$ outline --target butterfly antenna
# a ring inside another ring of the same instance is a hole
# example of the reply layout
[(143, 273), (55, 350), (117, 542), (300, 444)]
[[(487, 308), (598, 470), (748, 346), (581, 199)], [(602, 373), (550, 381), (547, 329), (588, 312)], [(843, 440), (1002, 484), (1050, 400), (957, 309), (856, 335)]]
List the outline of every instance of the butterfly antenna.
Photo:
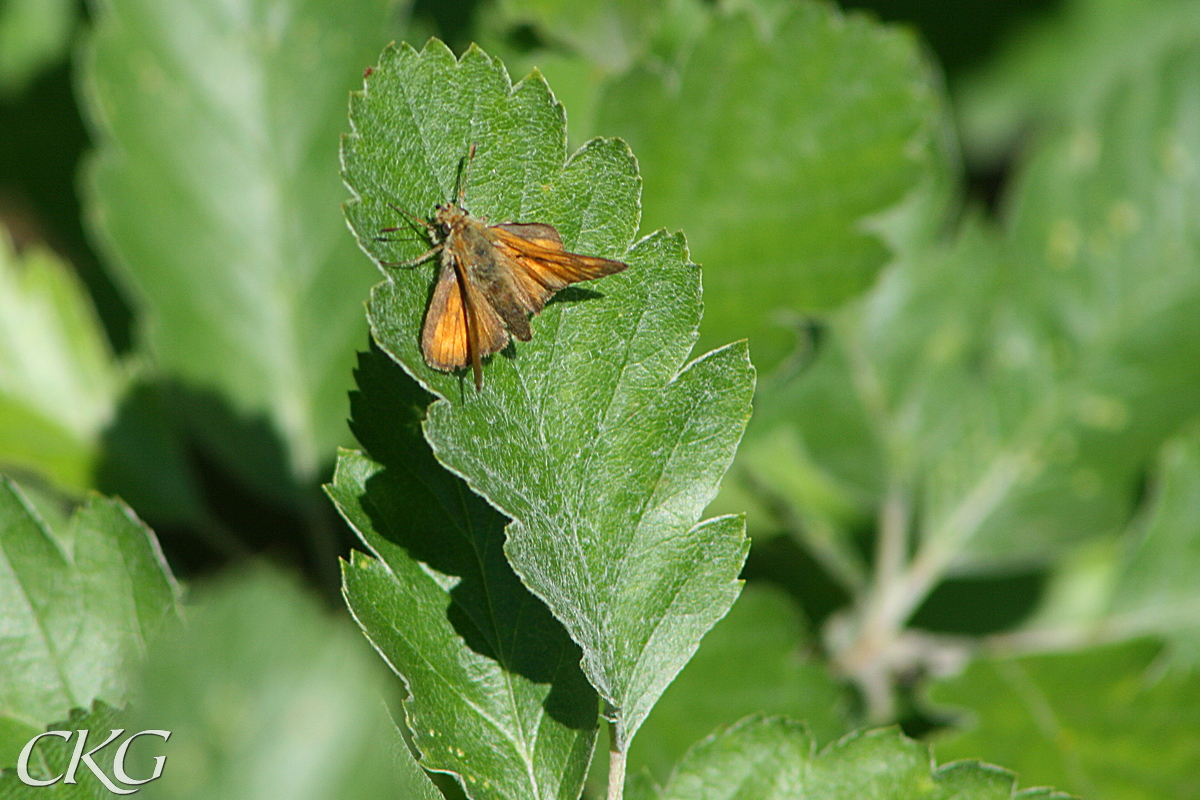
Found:
[(473, 142), (470, 147), (458, 193), (458, 203), (461, 207), (465, 201), (465, 195), (466, 189), (469, 183), (471, 167), (476, 152), (477, 144)]
[[(428, 230), (434, 230), (436, 226), (389, 201), (385, 203), (394, 210), (406, 217), (414, 223)], [(399, 227), (383, 228), (380, 232), (393, 232), (400, 229)]]

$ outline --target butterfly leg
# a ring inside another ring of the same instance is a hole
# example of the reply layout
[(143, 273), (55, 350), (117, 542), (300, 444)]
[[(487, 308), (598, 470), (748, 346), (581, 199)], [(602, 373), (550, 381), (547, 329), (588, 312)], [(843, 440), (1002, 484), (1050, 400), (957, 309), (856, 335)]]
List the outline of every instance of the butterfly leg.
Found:
[(416, 258), (400, 262), (392, 262), (380, 261), (379, 263), (384, 266), (396, 268), (409, 268), (414, 267), (425, 261), (442, 250), (444, 243), (440, 243)]

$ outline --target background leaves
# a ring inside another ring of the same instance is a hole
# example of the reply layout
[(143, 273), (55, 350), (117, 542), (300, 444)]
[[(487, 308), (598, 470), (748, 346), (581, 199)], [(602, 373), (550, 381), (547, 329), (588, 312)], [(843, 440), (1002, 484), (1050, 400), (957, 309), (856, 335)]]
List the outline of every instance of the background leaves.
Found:
[[(264, 415), (285, 445), (285, 460), (296, 477), (309, 480), (345, 435), (343, 419), (353, 353), (365, 336), (358, 308), (371, 276), (345, 236), (336, 210), (342, 191), (336, 179), (334, 147), (349, 81), (372, 59), (383, 39), (384, 0), (367, 7), (314, 2), (283, 6), (252, 0), (210, 9), (117, 0), (98, 4), (98, 22), (87, 60), (85, 95), (102, 143), (86, 180), (90, 216), (112, 262), (142, 307), (147, 343), (158, 364), (189, 385), (214, 391), (243, 419)], [(253, 479), (252, 452), (209, 414), (199, 426), (218, 457), (232, 448), (231, 467)]]
[(1196, 714), (1197, 684), (1193, 673), (1164, 671), (1157, 660), (1161, 646), (1149, 640), (1061, 654), (1014, 658), (983, 658), (957, 679), (934, 688), (934, 701), (972, 709), (970, 720), (960, 720), (966, 731), (936, 744), (940, 759), (954, 759), (968, 754), (1008, 764), (1019, 771), (1024, 782), (1050, 783), (1083, 796), (1115, 798), (1187, 797), (1198, 789), (1195, 765), (1200, 756), (1195, 737), (1186, 732)]
[(5, 478), (0, 483), (0, 605), (4, 610), (4, 632), (0, 639), (0, 687), (0, 765), (12, 766), (23, 744), (50, 721), (65, 715), (72, 708), (89, 707), (96, 698), (117, 704), (125, 700), (129, 669), (143, 655), (150, 640), (180, 614), (176, 587), (152, 533), (120, 502), (94, 496), (59, 531), (51, 531), (14, 483)]
[(73, 0), (10, 0), (0, 10), (0, 95), (14, 94), (22, 90), (37, 74), (63, 55), (78, 15)]
[(635, 798), (703, 798), (707, 800), (749, 797), (768, 799), (807, 796), (836, 800), (874, 796), (902, 799), (917, 798), (1066, 798), (1046, 790), (1017, 793), (1013, 774), (973, 762), (960, 762), (934, 770), (925, 748), (889, 729), (844, 738), (817, 754), (813, 742), (802, 726), (784, 719), (751, 717), (702, 741), (693, 747), (664, 786)]
[(39, 471), (59, 485), (79, 490), (90, 486), (100, 455), (101, 434), (115, 415), (125, 376), (114, 358), (82, 284), (68, 268), (50, 252), (40, 248), (18, 257), (4, 234), (0, 232), (0, 462)]
[[(933, 4), (856, 2), (892, 19), (917, 18), (942, 59), (965, 138), (965, 174), (946, 131), (941, 83), (912, 34), (819, 4), (742, 0), (711, 4), (418, 3), (407, 36), (392, 36), (319, 0), (231, 4), (239, 25), (116, 1), (93, 6), (100, 43), (77, 77), (97, 102), (102, 164), (133, 156), (141, 166), (89, 195), (108, 258), (126, 259), (139, 328), (205, 339), (176, 362), (163, 357), (162, 334), (128, 336), (128, 316), (79, 240), (70, 173), (83, 140), (62, 61), (48, 69), (7, 45), (25, 89), (0, 99), (0, 217), (27, 266), (46, 263), (33, 242), (55, 246), (85, 278), (114, 346), (92, 325), (7, 326), (19, 371), (0, 393), (17, 400), (0, 459), (19, 470), (50, 529), (65, 530), (70, 510), (55, 490), (112, 489), (165, 529), (168, 557), (190, 578), (249, 548), (294, 561), (297, 532), (326, 544), (308, 555), (312, 570), (333, 567), (338, 533), (310, 494), (339, 441), (354, 333), (339, 320), (358, 300), (341, 302), (317, 280), (283, 315), (302, 336), (292, 364), (263, 316), (293, 278), (342, 280), (360, 257), (332, 261), (341, 224), (317, 213), (344, 198), (315, 154), (345, 126), (341, 101), (386, 40), (444, 34), (459, 53), (476, 37), (517, 76), (538, 65), (570, 114), (572, 147), (594, 134), (631, 136), (646, 177), (647, 227), (683, 227), (711, 277), (756, 287), (752, 302), (709, 280), (710, 323), (752, 324), (751, 351), (769, 369), (734, 485), (707, 514), (747, 511), (756, 550), (743, 571), (754, 599), (771, 580), (788, 592), (721, 623), (656, 707), (703, 710), (684, 722), (650, 715), (632, 749), (666, 747), (650, 760), (659, 781), (689, 742), (738, 716), (741, 690), (762, 706), (797, 699), (836, 705), (851, 692), (817, 676), (853, 677), (865, 699), (840, 725), (875, 707), (917, 736), (939, 727), (970, 730), (962, 747), (1102, 797), (1134, 790), (1139, 768), (1161, 757), (1155, 792), (1195, 794), (1182, 776), (1193, 726), (1165, 710), (1187, 707), (1195, 645), (1192, 585), (1195, 396), (1194, 109), (1195, 55), (1191, 4), (1080, 0), (995, 60), (987, 42), (1004, 42), (997, 20), (1038, 3), (972, 4), (951, 14)], [(513, 93), (495, 64), (477, 59), (480, 92), (425, 105), (429, 124), (415, 129), (432, 161), (409, 171), (378, 151), (376, 207), (360, 219), (368, 249), (385, 262), (415, 255), (422, 242), (373, 242), (380, 229), (404, 221), (383, 199), (420, 214), (451, 196), (460, 159), (474, 138), (505, 145), (482, 148), (467, 206), (494, 219), (531, 213), (558, 224), (581, 246), (619, 257), (637, 233), (629, 152), (611, 142), (589, 147), (567, 168), (557, 110), (536, 77)], [(395, 564), (357, 555), (346, 573), (377, 580), (358, 599), (409, 609), (413, 585), (428, 591), (427, 627), (458, 661), (517, 676), (520, 657), (466, 625), (468, 590), (504, 573), (513, 597), (531, 597), (504, 570), (437, 573), (448, 556), (432, 545), (416, 554), (394, 547)], [(536, 339), (490, 361), (484, 394), (517, 388), (533, 368), (556, 362), (555, 392), (599, 369), (586, 319), (628, 331), (614, 302), (641, 288), (631, 273), (567, 293), (535, 322)], [(377, 294), (400, 323), (376, 315), (393, 352), (462, 415), (493, 408), (452, 377), (425, 369), (415, 339), (432, 276), (432, 263)], [(4, 295), (8, 317), (84, 319), (77, 293), (48, 278)], [(388, 423), (364, 456), (348, 456), (338, 480), (404, 474), (405, 452), (378, 453)], [(66, 52), (59, 4), (8, 2), (2, 10), (36, 10), (55, 41), (43, 53)], [(499, 512), (476, 502), (488, 564), (502, 568)], [(643, 270), (657, 260), (689, 273), (678, 239), (642, 242)], [(488, 480), (536, 475), (488, 443)], [(594, 396), (565, 394), (546, 407), (574, 426)], [(392, 611), (372, 620), (379, 643), (420, 626)], [(1046, 678), (1049, 660), (1071, 656), (1095, 681)], [(954, 718), (926, 702), (923, 686), (957, 687)], [(414, 795), (457, 791), (444, 776), (434, 786), (408, 756)], [(536, 700), (548, 684), (531, 680), (523, 720), (554, 719)], [(570, 792), (584, 758), (567, 746), (565, 780), (540, 782)], [(1089, 648), (1149, 633), (1132, 657)], [(884, 648), (856, 647), (881, 619), (892, 634)], [(978, 679), (983, 667), (1033, 676), (1022, 684)], [(957, 69), (970, 61), (984, 71), (978, 95)], [(694, 303), (684, 290), (645, 294), (650, 302)], [(350, 479), (349, 505), (381, 497)], [(38, 419), (47, 439), (25, 439), (23, 419)], [(812, 132), (827, 110), (841, 110), (836, 128)], [(418, 401), (400, 416), (412, 445)], [(425, 76), (450, 95), (437, 58)], [(704, 772), (720, 785), (745, 763)], [(154, 298), (141, 271), (166, 274)], [(802, 632), (791, 602), (802, 604), (812, 632)], [(783, 302), (776, 279), (806, 297)], [(644, 772), (628, 793), (654, 791)], [(704, 329), (716, 344), (742, 334)], [(687, 145), (720, 139), (716, 155)], [(973, 207), (960, 208), (956, 192), (964, 182)], [(1009, 797), (1010, 777), (988, 785)], [(752, 635), (773, 630), (772, 649)], [(263, 185), (284, 187), (264, 203)]]
[(389, 693), (377, 660), (345, 618), (332, 617), (292, 582), (268, 569), (227, 576), (220, 584), (209, 586), (189, 612), (189, 625), (154, 648), (140, 676), (130, 727), (139, 730), (159, 726), (173, 733), (163, 752), (169, 753), (164, 778), (143, 787), (146, 798), (220, 798), (258, 800), (285, 794), (293, 797), (370, 799), (401, 796), (422, 799), (437, 797), (428, 780), (415, 766), (387, 715), (384, 699)]
[(704, 35), (687, 51), (677, 74), (643, 62), (612, 83), (602, 95), (595, 129), (623, 136), (639, 156), (645, 177), (644, 216), (647, 227), (683, 228), (705, 273), (708, 296), (701, 348), (749, 335), (757, 367), (769, 371), (795, 347), (795, 324), (801, 313), (828, 309), (865, 288), (889, 256), (888, 241), (871, 221), (919, 190), (948, 192), (955, 155), (944, 134), (944, 112), (927, 64), (908, 35), (820, 5), (803, 3), (771, 15), (746, 12), (714, 15)]
[(696, 653), (663, 694), (632, 745), (628, 762), (631, 774), (646, 766), (660, 782), (666, 779), (675, 764), (693, 744), (720, 727), (730, 725), (752, 714), (782, 715), (804, 723), (819, 747), (850, 731), (852, 698), (814, 656), (813, 647), (792, 600), (778, 589), (757, 584), (747, 585), (726, 617), (707, 634)]

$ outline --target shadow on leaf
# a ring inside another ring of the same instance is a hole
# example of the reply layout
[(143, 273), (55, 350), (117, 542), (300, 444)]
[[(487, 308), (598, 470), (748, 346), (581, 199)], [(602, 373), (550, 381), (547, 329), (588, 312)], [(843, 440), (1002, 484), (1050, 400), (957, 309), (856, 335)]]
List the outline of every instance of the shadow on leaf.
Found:
[[(578, 703), (579, 694), (591, 692), (579, 667), (580, 651), (545, 605), (525, 588), (507, 562), (503, 550), (507, 518), (436, 461), (420, 430), (426, 409), (433, 398), (373, 344), (369, 353), (361, 353), (356, 374), (359, 390), (351, 395), (352, 429), (373, 460), (385, 467), (367, 480), (361, 504), (378, 536), (449, 580), (441, 580), (450, 587), (447, 619), (469, 649), (536, 683), (552, 685), (545, 702), (545, 711), (564, 726), (585, 730), (595, 726), (595, 707), (588, 709)], [(387, 561), (386, 550), (368, 537), (365, 544)]]

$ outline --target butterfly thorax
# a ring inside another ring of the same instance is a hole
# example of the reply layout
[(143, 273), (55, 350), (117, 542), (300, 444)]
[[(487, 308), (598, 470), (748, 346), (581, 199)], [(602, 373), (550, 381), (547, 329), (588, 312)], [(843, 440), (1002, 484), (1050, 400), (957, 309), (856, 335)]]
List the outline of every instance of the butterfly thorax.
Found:
[(495, 246), (488, 234), (488, 226), (472, 216), (455, 202), (435, 207), (435, 220), (442, 227), (444, 238), (443, 262), (454, 265), (468, 273), (471, 279), (489, 296), (506, 290), (504, 278), (497, 267), (495, 257)]

